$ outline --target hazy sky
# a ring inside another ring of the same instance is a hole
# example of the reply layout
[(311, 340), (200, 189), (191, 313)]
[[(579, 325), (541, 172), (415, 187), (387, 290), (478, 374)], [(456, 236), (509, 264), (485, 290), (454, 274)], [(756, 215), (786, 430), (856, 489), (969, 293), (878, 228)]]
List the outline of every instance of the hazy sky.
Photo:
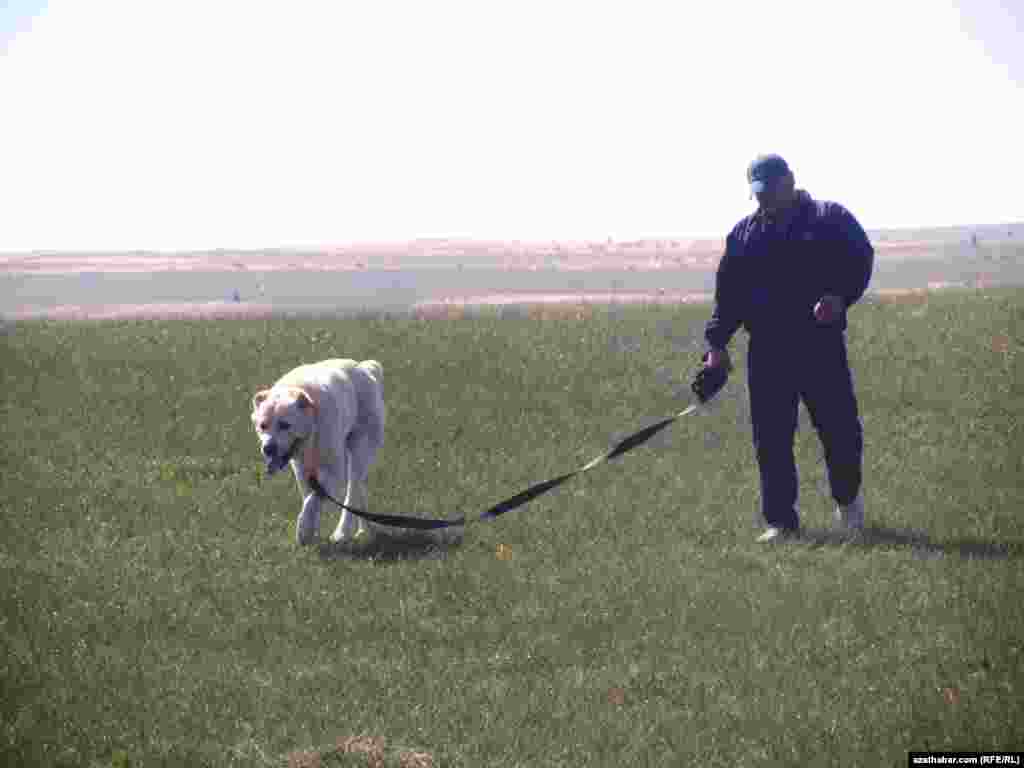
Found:
[(751, 208), (744, 173), (756, 152), (782, 152), (812, 195), (841, 201), (868, 227), (998, 223), (1024, 219), (1024, 55), (1021, 0), (869, 0), (838, 2), (479, 0), (376, 0), (272, 3), (255, 0), (13, 0), (0, 11), (0, 248), (177, 248), (303, 245), (383, 238), (455, 236), (535, 239), (722, 235)]

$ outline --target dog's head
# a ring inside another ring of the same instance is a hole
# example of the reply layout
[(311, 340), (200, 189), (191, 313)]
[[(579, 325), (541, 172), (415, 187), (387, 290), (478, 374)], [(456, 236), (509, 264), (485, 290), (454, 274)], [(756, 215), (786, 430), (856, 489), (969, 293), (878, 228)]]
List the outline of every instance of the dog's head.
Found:
[(308, 440), (313, 438), (316, 428), (316, 406), (305, 391), (295, 388), (260, 391), (253, 398), (252, 421), (260, 440), (260, 449), (270, 475), (283, 468)]

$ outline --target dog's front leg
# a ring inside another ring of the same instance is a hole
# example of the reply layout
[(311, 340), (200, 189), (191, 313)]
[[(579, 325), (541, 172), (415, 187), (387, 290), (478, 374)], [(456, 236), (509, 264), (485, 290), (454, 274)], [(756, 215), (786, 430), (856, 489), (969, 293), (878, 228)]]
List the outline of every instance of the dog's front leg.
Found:
[(301, 493), (303, 497), (303, 505), (296, 522), (296, 538), (298, 546), (305, 546), (313, 543), (319, 535), (321, 504), (321, 499), (312, 489), (306, 479), (306, 468), (301, 460), (294, 458), (292, 462), (293, 471)]
[(298, 517), (296, 525), (296, 534), (298, 546), (313, 544), (319, 533), (321, 500), (315, 492), (309, 491), (304, 498), (302, 509)]

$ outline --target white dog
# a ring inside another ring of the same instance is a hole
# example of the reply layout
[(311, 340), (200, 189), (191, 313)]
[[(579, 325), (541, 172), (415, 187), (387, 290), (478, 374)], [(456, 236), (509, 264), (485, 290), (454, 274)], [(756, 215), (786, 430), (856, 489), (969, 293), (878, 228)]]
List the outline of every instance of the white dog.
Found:
[[(259, 437), (268, 472), (271, 476), (290, 462), (303, 497), (303, 505), (297, 521), (297, 540), (299, 545), (311, 544), (319, 534), (321, 498), (310, 488), (309, 477), (314, 474), (328, 493), (338, 499), (341, 490), (345, 491), (344, 504), (366, 511), (368, 500), (367, 480), (369, 469), (382, 445), (385, 420), (381, 364), (373, 359), (359, 363), (348, 359), (334, 359), (295, 368), (277, 381), (271, 389), (258, 392), (253, 399), (252, 421)], [(340, 521), (330, 540), (337, 542), (348, 538), (356, 527), (355, 537), (372, 532), (363, 520), (343, 509)]]

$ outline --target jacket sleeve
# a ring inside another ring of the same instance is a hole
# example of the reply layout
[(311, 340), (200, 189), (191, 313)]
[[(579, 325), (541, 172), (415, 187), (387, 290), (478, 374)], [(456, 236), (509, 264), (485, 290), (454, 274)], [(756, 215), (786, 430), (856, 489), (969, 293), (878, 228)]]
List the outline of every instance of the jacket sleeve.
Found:
[(737, 232), (735, 228), (727, 237), (725, 251), (720, 261), (716, 275), (714, 306), (712, 315), (705, 327), (705, 339), (710, 348), (725, 349), (742, 322), (742, 288), (738, 259), (739, 250)]
[(837, 291), (844, 300), (847, 307), (853, 305), (864, 295), (872, 275), (874, 259), (874, 250), (866, 233), (854, 216), (842, 206), (837, 205), (834, 214), (834, 224), (840, 245), (840, 252), (836, 254), (839, 260), (839, 265), (836, 271), (840, 280)]

